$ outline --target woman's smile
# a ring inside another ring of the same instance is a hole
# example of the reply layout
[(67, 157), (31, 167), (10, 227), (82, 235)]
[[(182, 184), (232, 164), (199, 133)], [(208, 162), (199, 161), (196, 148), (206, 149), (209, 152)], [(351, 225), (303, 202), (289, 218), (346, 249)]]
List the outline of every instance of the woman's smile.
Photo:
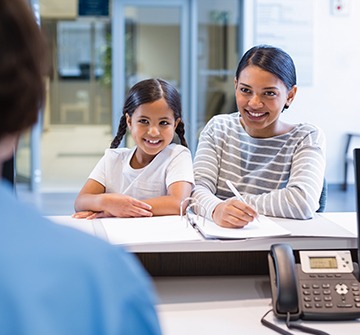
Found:
[(257, 120), (261, 119), (267, 115), (269, 113), (265, 112), (256, 112), (250, 111), (245, 109), (246, 114), (249, 118), (249, 119), (257, 121), (255, 120)]

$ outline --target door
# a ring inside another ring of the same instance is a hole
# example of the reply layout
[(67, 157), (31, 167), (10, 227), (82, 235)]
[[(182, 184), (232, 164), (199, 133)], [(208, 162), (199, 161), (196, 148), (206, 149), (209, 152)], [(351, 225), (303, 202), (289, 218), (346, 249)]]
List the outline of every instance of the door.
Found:
[[(189, 36), (189, 16), (188, 1), (180, 0), (167, 1), (127, 0), (123, 1), (114, 1), (113, 6), (113, 25), (112, 40), (113, 59), (118, 61), (113, 62), (113, 120), (112, 129), (114, 135), (117, 130), (125, 97), (130, 87), (140, 80), (152, 77), (165, 79), (175, 85), (181, 94), (185, 125), (189, 114), (189, 88), (187, 84), (189, 80), (189, 50), (188, 46)], [(132, 146), (132, 139), (128, 136), (122, 144), (126, 146)]]

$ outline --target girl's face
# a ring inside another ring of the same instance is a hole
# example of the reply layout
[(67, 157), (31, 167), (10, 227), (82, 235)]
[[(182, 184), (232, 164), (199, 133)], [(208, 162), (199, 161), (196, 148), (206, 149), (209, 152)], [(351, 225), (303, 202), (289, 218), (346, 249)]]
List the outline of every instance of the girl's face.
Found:
[(135, 155), (140, 166), (145, 166), (161, 151), (168, 145), (170, 144), (173, 139), (175, 131), (180, 119), (175, 120), (173, 111), (169, 107), (164, 98), (159, 99), (159, 100), (149, 103), (142, 104), (136, 109), (131, 117), (127, 113), (126, 116), (127, 124), (131, 132), (131, 134), (137, 146), (137, 149)]
[(272, 137), (283, 133), (289, 131), (286, 124), (280, 121), (279, 117), (285, 105), (290, 106), (296, 94), (297, 88), (295, 85), (291, 90), (288, 90), (284, 83), (277, 77), (271, 73), (264, 70), (256, 66), (250, 65), (243, 69), (237, 79), (235, 77), (235, 93), (237, 106), (241, 116), (240, 122), (249, 135), (253, 137), (263, 138)]

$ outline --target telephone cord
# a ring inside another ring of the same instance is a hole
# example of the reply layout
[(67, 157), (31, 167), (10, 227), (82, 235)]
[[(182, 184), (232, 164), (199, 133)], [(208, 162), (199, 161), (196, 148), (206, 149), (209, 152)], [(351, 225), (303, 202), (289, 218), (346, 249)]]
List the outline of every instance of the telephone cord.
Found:
[(329, 333), (316, 329), (308, 327), (290, 322), (290, 313), (287, 313), (287, 315), (286, 324), (289, 329), (296, 329), (302, 331), (306, 333), (317, 335), (330, 335)]
[[(317, 335), (330, 335), (329, 333), (316, 329), (297, 324), (290, 322), (290, 318), (291, 314), (287, 312), (286, 325), (289, 329), (296, 329), (306, 333)], [(273, 312), (273, 309), (268, 310), (261, 319), (261, 323), (268, 328), (269, 328), (283, 335), (294, 335), (294, 334), (270, 322), (265, 319), (267, 315), (271, 312)]]

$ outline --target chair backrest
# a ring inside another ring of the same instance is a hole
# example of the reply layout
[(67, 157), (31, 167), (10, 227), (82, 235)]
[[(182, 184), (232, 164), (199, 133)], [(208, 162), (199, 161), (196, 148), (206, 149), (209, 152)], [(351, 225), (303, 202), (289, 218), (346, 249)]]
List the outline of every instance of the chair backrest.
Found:
[(354, 162), (355, 178), (355, 192), (356, 204), (357, 222), (358, 242), (357, 246), (358, 252), (358, 265), (360, 262), (360, 148), (355, 148), (353, 151)]
[(15, 160), (14, 156), (7, 161), (3, 164), (2, 173), (2, 178), (6, 179), (8, 181), (13, 185), (15, 185)]
[(325, 210), (327, 200), (327, 196), (328, 188), (326, 179), (324, 178), (323, 186), (319, 201), (319, 207), (317, 211), (318, 212), (324, 212)]

